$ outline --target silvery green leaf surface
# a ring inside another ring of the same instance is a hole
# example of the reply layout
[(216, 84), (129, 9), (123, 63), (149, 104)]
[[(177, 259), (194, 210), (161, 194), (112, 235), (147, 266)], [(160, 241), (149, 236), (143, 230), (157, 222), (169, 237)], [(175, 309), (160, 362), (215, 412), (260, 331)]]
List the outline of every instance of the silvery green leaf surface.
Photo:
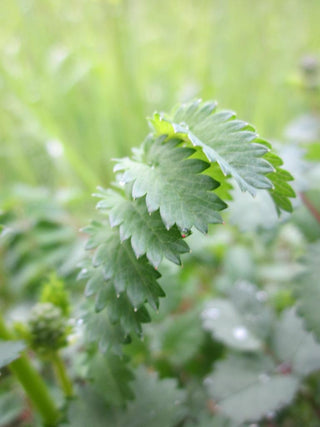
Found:
[(19, 358), (21, 353), (25, 348), (26, 346), (24, 342), (22, 341), (0, 341), (0, 368), (1, 368), (9, 364), (13, 361)]
[(226, 345), (236, 350), (251, 351), (257, 351), (262, 349), (264, 342), (270, 331), (273, 318), (271, 310), (264, 303), (266, 294), (253, 285), (245, 281), (240, 281), (230, 289), (230, 299), (215, 298), (207, 303), (201, 315), (204, 328), (212, 333), (213, 337), (221, 341)]
[(206, 378), (205, 383), (207, 387), (209, 395), (217, 404), (222, 414), (226, 415), (231, 419), (240, 424), (247, 421), (253, 422), (257, 421), (289, 404), (293, 399), (299, 387), (299, 379), (292, 375), (281, 375), (276, 372), (276, 367), (274, 363), (269, 357), (261, 355), (253, 355), (229, 354), (226, 359), (218, 362), (215, 366), (214, 372)]
[(275, 326), (275, 328), (272, 343), (272, 347), (278, 359), (287, 365), (287, 369), (291, 370), (297, 375), (302, 377), (320, 369), (320, 345), (314, 338), (311, 332), (305, 330), (302, 319), (298, 317), (294, 309), (284, 311), (279, 321)]

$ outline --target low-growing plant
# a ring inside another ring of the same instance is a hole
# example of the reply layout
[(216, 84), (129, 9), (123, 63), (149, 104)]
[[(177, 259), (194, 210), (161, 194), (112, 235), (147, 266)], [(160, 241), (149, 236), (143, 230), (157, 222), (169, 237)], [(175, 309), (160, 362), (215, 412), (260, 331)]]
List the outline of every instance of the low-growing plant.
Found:
[[(320, 225), (315, 223), (313, 239), (309, 238), (305, 219), (277, 219), (276, 214), (293, 211), (290, 199), (296, 196), (290, 184), (292, 177), (267, 141), (258, 136), (254, 128), (230, 111), (219, 111), (215, 103), (199, 101), (181, 105), (169, 115), (156, 113), (149, 121), (150, 133), (139, 148), (134, 149), (131, 157), (116, 160), (114, 184), (108, 189), (98, 188), (98, 216), (82, 231), (89, 235), (79, 274), (80, 283), (85, 283), (85, 301), (78, 293), (71, 274), (51, 274), (42, 287), (37, 300), (28, 294), (30, 308), (27, 324), (10, 320), (10, 307), (0, 323), (0, 360), (3, 373), (0, 397), (0, 425), (95, 426), (161, 427), (166, 426), (244, 426), (254, 422), (263, 425), (316, 425), (319, 420), (320, 319), (318, 313), (319, 241), (315, 237)], [(19, 214), (9, 207), (4, 214), (3, 268), (10, 280), (15, 267), (35, 261), (28, 249), (11, 261), (17, 247), (25, 247), (30, 239), (30, 224), (26, 234), (17, 227)], [(55, 254), (62, 235), (61, 247), (72, 248), (82, 246), (76, 234), (65, 234), (64, 217), (54, 217), (44, 223), (31, 217), (31, 224), (48, 254)], [(308, 202), (301, 218), (311, 216), (316, 221), (313, 201), (305, 188), (304, 195)], [(256, 206), (263, 212), (256, 221), (247, 221)], [(13, 381), (15, 375), (26, 392), (27, 399), (21, 399), (21, 393)], [(60, 255), (46, 269), (59, 271)], [(253, 204), (248, 200), (244, 191), (257, 198)], [(32, 278), (39, 290), (39, 274)], [(67, 262), (67, 252), (57, 252), (63, 256)], [(30, 359), (37, 360), (37, 370)]]

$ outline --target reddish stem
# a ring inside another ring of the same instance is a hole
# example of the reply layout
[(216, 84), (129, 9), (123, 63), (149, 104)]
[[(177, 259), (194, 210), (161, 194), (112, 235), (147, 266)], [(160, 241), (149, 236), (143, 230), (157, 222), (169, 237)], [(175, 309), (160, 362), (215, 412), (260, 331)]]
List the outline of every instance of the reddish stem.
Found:
[(320, 222), (320, 213), (314, 205), (309, 199), (306, 194), (301, 192), (300, 195), (301, 198), (304, 204), (308, 209), (313, 216), (317, 221), (319, 224)]

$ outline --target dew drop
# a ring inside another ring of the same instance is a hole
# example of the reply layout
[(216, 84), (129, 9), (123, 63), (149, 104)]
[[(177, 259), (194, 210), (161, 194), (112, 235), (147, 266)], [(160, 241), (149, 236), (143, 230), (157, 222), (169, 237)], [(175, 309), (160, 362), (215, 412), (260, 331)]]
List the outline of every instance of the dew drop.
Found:
[(134, 307), (134, 312), (137, 312), (138, 310), (138, 308), (136, 307)]
[(242, 340), (246, 339), (248, 335), (248, 331), (245, 327), (241, 326), (238, 326), (233, 329), (233, 335), (236, 339), (241, 341)]

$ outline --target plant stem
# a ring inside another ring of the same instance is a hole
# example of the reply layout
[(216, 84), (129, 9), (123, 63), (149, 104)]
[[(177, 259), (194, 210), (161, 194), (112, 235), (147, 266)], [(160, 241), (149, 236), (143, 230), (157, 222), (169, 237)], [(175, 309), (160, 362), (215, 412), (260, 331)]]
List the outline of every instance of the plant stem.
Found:
[[(37, 371), (33, 367), (25, 354), (22, 354), (20, 358), (12, 362), (9, 366), (9, 368), (19, 381), (30, 399), (41, 415), (45, 426), (50, 427), (56, 426), (61, 414), (56, 407), (54, 402), (50, 396), (46, 385)], [(10, 340), (14, 338), (6, 327), (1, 315), (0, 316), (0, 339)]]
[(65, 395), (67, 398), (71, 398), (73, 395), (73, 387), (66, 370), (65, 365), (59, 353), (55, 352), (52, 356), (51, 359), (53, 364), (56, 371), (57, 376), (60, 382)]
[(320, 222), (320, 214), (317, 209), (309, 199), (305, 193), (300, 193), (300, 196), (304, 204), (313, 216), (317, 221), (319, 224)]

